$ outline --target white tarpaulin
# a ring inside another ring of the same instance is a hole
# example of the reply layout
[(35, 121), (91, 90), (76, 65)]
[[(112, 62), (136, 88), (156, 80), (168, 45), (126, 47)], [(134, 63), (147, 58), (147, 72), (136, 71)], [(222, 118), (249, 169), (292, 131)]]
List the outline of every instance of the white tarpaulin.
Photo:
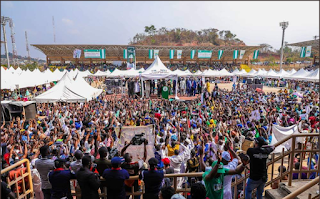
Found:
[[(272, 128), (272, 138), (271, 145), (273, 145), (290, 135), (299, 133), (298, 131), (298, 127), (299, 126), (295, 125), (288, 127), (284, 127), (277, 125), (273, 125)], [(283, 148), (284, 148), (286, 152), (291, 147), (292, 139), (289, 139), (289, 140), (285, 142), (274, 149), (273, 153), (281, 153)], [(303, 138), (297, 138), (296, 142), (303, 142)]]
[[(146, 126), (126, 127), (122, 127), (119, 141), (114, 145), (120, 150), (124, 147), (125, 142), (129, 143), (132, 139), (134, 135), (144, 133), (144, 136), (141, 138), (144, 138), (148, 140), (148, 144), (146, 148), (147, 150), (147, 160), (153, 157), (154, 157), (153, 149), (155, 140), (154, 139), (154, 127), (153, 125), (150, 125)], [(133, 157), (133, 161), (137, 161), (138, 159), (138, 155), (141, 159), (142, 158), (144, 154), (144, 144), (140, 144), (142, 145), (131, 145), (127, 148), (126, 152), (130, 153)], [(120, 128), (118, 126), (115, 130), (117, 137), (119, 137)]]

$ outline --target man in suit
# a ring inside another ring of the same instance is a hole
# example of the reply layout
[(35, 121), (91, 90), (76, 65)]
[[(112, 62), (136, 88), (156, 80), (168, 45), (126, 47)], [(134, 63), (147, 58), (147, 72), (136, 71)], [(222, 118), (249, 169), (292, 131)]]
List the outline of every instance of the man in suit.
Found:
[(92, 163), (91, 158), (90, 156), (84, 156), (82, 159), (82, 168), (76, 173), (76, 177), (81, 189), (81, 199), (99, 199), (99, 195), (98, 190), (100, 186), (100, 182), (98, 174), (93, 173), (89, 168), (91, 168)]

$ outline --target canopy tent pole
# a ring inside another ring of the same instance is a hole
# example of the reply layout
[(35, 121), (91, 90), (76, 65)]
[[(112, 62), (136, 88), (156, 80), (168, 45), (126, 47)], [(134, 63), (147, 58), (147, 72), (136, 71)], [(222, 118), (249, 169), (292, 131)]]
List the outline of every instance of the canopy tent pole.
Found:
[(144, 87), (143, 83), (144, 83), (143, 79), (140, 74), (141, 84), (142, 89), (141, 87), (142, 91), (142, 97), (141, 97), (143, 100), (144, 96)]
[(178, 76), (176, 76), (175, 81), (176, 79), (175, 88), (175, 99), (179, 99), (177, 95), (178, 91), (177, 93), (178, 89)]

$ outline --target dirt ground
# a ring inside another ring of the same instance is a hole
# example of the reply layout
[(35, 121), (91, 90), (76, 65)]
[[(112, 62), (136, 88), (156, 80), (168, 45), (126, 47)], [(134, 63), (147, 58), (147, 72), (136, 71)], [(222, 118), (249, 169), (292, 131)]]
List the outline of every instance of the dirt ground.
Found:
[[(230, 91), (232, 90), (232, 84), (234, 83), (218, 83), (218, 87), (222, 89), (224, 89), (224, 88)], [(263, 91), (267, 93), (273, 92), (277, 92), (281, 89), (280, 88), (274, 87), (270, 87), (264, 86), (263, 89)], [(210, 89), (212, 90), (214, 86), (214, 84), (211, 84), (211, 85)], [(242, 85), (241, 83), (240, 85)]]

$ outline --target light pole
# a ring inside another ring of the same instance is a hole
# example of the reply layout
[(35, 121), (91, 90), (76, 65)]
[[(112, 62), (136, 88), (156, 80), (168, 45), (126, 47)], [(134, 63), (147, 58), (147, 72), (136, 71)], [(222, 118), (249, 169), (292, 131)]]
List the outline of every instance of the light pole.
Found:
[(282, 39), (281, 49), (280, 62), (280, 70), (282, 69), (283, 55), (283, 51), (284, 37), (285, 30), (288, 26), (289, 23), (287, 22), (280, 22), (280, 26), (281, 26), (283, 30)]
[(10, 21), (10, 18), (8, 17), (1, 16), (1, 23), (3, 31), (4, 41), (5, 50), (6, 54), (7, 62), (7, 68), (10, 68), (9, 58), (8, 51), (7, 40), (6, 35), (6, 31), (5, 29), (6, 23)]

